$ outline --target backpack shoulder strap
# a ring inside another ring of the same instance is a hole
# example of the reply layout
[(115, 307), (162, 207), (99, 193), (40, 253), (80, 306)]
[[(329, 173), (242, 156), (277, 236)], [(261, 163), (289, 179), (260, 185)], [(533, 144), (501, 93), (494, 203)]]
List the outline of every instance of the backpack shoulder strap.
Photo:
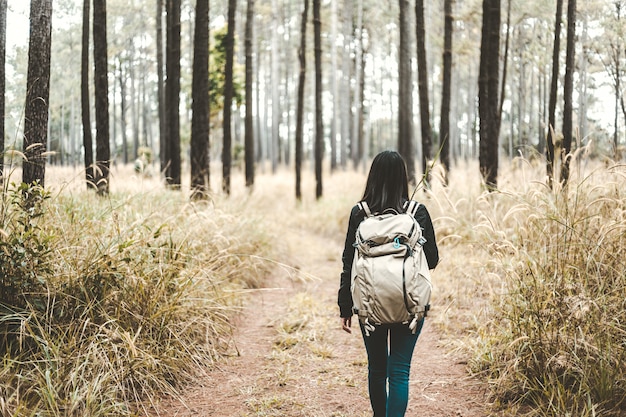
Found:
[(414, 217), (417, 211), (417, 210), (421, 204), (416, 201), (412, 200), (408, 200), (410, 201), (405, 202), (404, 206), (405, 210), (406, 213), (410, 214)]
[(372, 215), (371, 211), (366, 201), (362, 201), (358, 203), (358, 205), (365, 213), (366, 217), (371, 217)]

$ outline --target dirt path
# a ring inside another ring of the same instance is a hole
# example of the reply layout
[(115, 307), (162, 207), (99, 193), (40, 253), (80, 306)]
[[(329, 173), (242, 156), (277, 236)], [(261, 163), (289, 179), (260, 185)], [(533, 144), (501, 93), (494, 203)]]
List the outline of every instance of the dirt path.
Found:
[[(173, 401), (161, 406), (160, 416), (204, 416), (223, 417), (256, 416), (358, 417), (371, 416), (367, 391), (367, 365), (362, 339), (355, 322), (351, 336), (340, 330), (336, 304), (336, 295), (340, 265), (341, 245), (310, 232), (296, 230), (284, 243), (288, 267), (278, 269), (265, 288), (254, 292), (237, 324), (235, 339), (239, 354), (229, 358), (186, 392), (182, 401)], [(467, 375), (462, 359), (450, 356), (441, 345), (437, 330), (427, 322), (417, 344), (412, 366), (408, 416), (437, 416), (476, 417), (488, 415), (485, 406), (487, 399), (484, 386)]]

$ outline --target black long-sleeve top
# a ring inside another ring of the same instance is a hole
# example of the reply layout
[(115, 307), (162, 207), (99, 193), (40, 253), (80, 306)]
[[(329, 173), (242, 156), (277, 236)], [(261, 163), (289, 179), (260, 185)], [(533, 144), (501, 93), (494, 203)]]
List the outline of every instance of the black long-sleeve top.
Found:
[[(342, 258), (343, 267), (340, 278), (340, 285), (338, 293), (338, 303), (340, 311), (340, 317), (345, 318), (350, 318), (353, 314), (352, 308), (353, 304), (351, 290), (351, 270), (355, 252), (354, 244), (356, 239), (356, 232), (359, 225), (365, 217), (365, 213), (356, 204), (351, 211)], [(426, 257), (429, 269), (434, 269), (438, 263), (439, 257), (435, 234), (431, 218), (425, 206), (420, 204), (415, 214), (415, 218), (423, 229), (422, 232), (426, 242), (423, 247)]]

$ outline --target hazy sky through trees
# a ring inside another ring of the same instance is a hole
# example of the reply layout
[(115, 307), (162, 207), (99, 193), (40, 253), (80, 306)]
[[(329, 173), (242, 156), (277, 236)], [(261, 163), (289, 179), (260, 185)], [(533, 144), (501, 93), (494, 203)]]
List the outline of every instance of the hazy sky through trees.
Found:
[[(30, 1), (26, 0), (8, 2), (6, 43), (7, 59), (14, 55), (14, 47), (27, 47), (28, 43), (29, 27), (29, 17)], [(607, 73), (595, 75), (598, 79), (594, 95), (600, 102), (588, 108), (588, 116), (592, 119), (599, 120), (599, 124), (610, 132), (614, 129), (614, 93), (611, 81), (608, 77)], [(56, 1), (53, 5), (52, 40), (54, 45), (54, 32), (59, 26), (59, 22), (63, 22), (69, 17), (61, 12)], [(76, 1), (77, 16), (72, 16), (72, 20), (80, 21), (81, 17), (79, 12), (81, 9), (79, 1)], [(11, 79), (13, 68), (7, 64), (6, 69), (7, 80)], [(476, 54), (480, 53), (477, 49)]]

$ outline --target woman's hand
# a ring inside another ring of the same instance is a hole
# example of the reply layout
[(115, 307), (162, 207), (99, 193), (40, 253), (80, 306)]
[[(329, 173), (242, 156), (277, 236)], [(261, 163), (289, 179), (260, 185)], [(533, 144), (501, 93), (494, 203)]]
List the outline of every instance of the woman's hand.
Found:
[(352, 333), (351, 326), (351, 317), (349, 318), (343, 318), (342, 316), (341, 321), (342, 329), (348, 333)]

